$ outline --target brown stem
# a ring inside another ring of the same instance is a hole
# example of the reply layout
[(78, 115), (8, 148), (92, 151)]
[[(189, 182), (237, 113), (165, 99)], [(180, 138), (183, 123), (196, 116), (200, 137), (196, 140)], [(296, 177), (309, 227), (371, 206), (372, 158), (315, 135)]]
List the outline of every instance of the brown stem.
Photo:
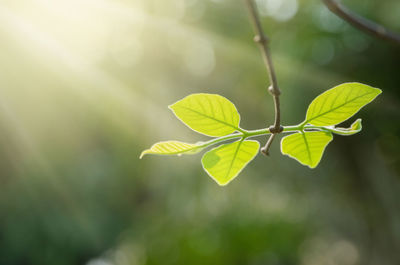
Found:
[(335, 14), (343, 19), (356, 28), (369, 34), (384, 40), (390, 41), (400, 46), (400, 35), (390, 31), (381, 25), (374, 22), (365, 18), (350, 10), (344, 6), (337, 0), (323, 0), (323, 2), (331, 12), (335, 13)]
[(269, 156), (269, 150), (274, 138), (275, 138), (276, 134), (271, 134), (265, 146), (260, 149), (261, 153), (267, 156)]
[(272, 96), (274, 101), (275, 111), (275, 116), (274, 125), (269, 128), (271, 133), (272, 133), (267, 143), (261, 150), (261, 153), (268, 154), (269, 148), (276, 134), (282, 132), (283, 128), (280, 124), (280, 104), (279, 97), (281, 93), (277, 83), (277, 80), (273, 65), (271, 56), (269, 48), (269, 39), (264, 33), (258, 13), (256, 5), (253, 0), (246, 0), (247, 6), (250, 14), (250, 18), (252, 22), (256, 35), (253, 40), (259, 45), (269, 78), (271, 85), (268, 89), (269, 92)]

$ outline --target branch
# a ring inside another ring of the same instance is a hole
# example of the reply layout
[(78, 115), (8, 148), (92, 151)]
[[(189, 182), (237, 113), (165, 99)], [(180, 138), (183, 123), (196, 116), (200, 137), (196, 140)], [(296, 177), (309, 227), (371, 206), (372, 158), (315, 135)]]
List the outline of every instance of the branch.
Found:
[(274, 125), (270, 126), (269, 129), (272, 134), (266, 144), (261, 150), (262, 154), (268, 155), (270, 146), (276, 134), (282, 132), (283, 128), (280, 124), (280, 104), (279, 97), (281, 93), (278, 86), (277, 81), (269, 49), (269, 39), (264, 33), (259, 17), (256, 5), (254, 0), (246, 0), (247, 6), (250, 14), (250, 18), (252, 22), (256, 35), (253, 40), (258, 44), (261, 51), (262, 55), (271, 84), (268, 89), (269, 92), (272, 96), (274, 101), (275, 111), (275, 118)]
[(365, 18), (350, 10), (344, 6), (337, 0), (323, 0), (324, 3), (330, 11), (334, 13), (350, 24), (356, 28), (369, 34), (384, 40), (390, 41), (400, 46), (400, 35), (388, 30), (383, 26)]
[(269, 156), (269, 149), (276, 135), (277, 134), (271, 134), (265, 146), (260, 149), (260, 150), (264, 155)]

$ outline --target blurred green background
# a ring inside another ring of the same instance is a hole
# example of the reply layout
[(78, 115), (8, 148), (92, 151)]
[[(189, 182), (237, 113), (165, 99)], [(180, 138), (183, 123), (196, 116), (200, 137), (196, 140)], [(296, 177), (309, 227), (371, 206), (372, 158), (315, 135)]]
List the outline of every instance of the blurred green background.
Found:
[[(190, 142), (208, 139), (189, 130), (174, 117), (166, 106), (191, 93), (201, 92), (221, 94), (235, 103), (242, 117), (241, 127), (248, 129), (265, 128), (273, 122), (273, 103), (267, 92), (268, 80), (258, 48), (252, 40), (254, 34), (243, 1), (205, 0), (2, 0), (0, 8), (0, 264), (85, 265), (208, 264), (330, 265), (400, 264), (400, 47), (370, 37), (352, 28), (329, 12), (319, 0), (258, 0), (264, 26), (272, 41), (271, 48), (281, 91), (283, 125), (293, 125), (302, 121), (308, 105), (313, 98), (327, 89), (344, 82), (357, 81), (381, 88), (384, 93), (358, 114), (363, 119), (364, 131), (352, 137), (336, 137), (328, 147), (319, 167), (312, 170), (281, 154), (278, 140), (274, 142), (269, 159), (260, 155), (227, 187), (219, 187), (201, 168), (200, 155), (176, 157), (148, 156), (139, 161), (140, 152), (160, 140), (177, 139)], [(400, 33), (400, 2), (396, 0), (345, 0), (345, 4), (362, 14)]]

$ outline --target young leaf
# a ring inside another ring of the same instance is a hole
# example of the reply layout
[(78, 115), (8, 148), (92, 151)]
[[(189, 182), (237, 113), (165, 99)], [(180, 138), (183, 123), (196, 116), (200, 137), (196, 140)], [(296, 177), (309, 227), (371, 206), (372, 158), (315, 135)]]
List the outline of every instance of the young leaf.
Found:
[(199, 94), (192, 94), (169, 106), (169, 107), (180, 120), (190, 128), (200, 133), (210, 136), (224, 136), (239, 130), (239, 125), (240, 117), (234, 104), (227, 99), (219, 95), (213, 94), (207, 94), (201, 93)]
[(331, 129), (331, 131), (337, 134), (342, 135), (352, 135), (357, 133), (361, 131), (362, 129), (361, 119), (357, 119), (351, 126), (350, 128), (346, 128), (336, 127)]
[(326, 126), (339, 124), (352, 116), (360, 110), (364, 106), (370, 102), (381, 93), (380, 89), (359, 83), (344, 83), (326, 91), (314, 99), (308, 108), (306, 116), (306, 123), (318, 126)]
[(332, 134), (330, 132), (316, 131), (310, 132), (303, 132), (295, 133), (291, 135), (284, 137), (281, 142), (281, 152), (286, 155), (299, 161), (301, 164), (309, 166), (311, 168), (315, 168), (319, 163), (322, 157), (325, 148), (333, 138)]
[(226, 185), (237, 176), (244, 167), (255, 157), (258, 152), (259, 147), (259, 143), (257, 141), (247, 140), (243, 141), (242, 140), (227, 144), (224, 144), (205, 153), (202, 159), (202, 165), (205, 170), (218, 184), (222, 186)]
[(195, 144), (186, 143), (177, 141), (165, 141), (163, 142), (159, 142), (155, 144), (149, 149), (143, 151), (140, 156), (140, 160), (144, 155), (148, 154), (165, 155), (177, 155), (185, 153), (186, 154), (193, 154), (198, 152), (202, 149), (199, 145)]

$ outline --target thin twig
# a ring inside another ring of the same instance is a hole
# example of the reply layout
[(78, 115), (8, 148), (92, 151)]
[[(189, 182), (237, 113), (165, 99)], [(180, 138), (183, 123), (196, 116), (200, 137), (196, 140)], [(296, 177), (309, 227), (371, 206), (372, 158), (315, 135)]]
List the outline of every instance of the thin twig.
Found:
[(269, 39), (264, 33), (259, 17), (256, 5), (253, 0), (246, 0), (247, 6), (249, 10), (250, 16), (256, 35), (254, 38), (254, 41), (259, 44), (262, 55), (271, 84), (268, 89), (269, 92), (272, 96), (274, 101), (275, 111), (275, 116), (274, 125), (269, 127), (270, 132), (272, 133), (265, 146), (261, 150), (262, 154), (268, 155), (270, 146), (276, 134), (282, 132), (283, 128), (280, 124), (280, 104), (279, 97), (281, 93), (277, 83), (277, 80), (272, 61), (271, 55), (269, 49)]
[(376, 37), (389, 41), (393, 42), (398, 45), (400, 45), (400, 35), (391, 31), (390, 31), (381, 25), (374, 22), (365, 18), (350, 10), (344, 6), (337, 0), (323, 0), (324, 4), (326, 5), (329, 10), (346, 21), (350, 24), (358, 29)]
[(269, 150), (274, 138), (275, 138), (276, 134), (271, 134), (265, 146), (260, 149), (262, 150), (260, 150), (264, 155), (269, 156)]

